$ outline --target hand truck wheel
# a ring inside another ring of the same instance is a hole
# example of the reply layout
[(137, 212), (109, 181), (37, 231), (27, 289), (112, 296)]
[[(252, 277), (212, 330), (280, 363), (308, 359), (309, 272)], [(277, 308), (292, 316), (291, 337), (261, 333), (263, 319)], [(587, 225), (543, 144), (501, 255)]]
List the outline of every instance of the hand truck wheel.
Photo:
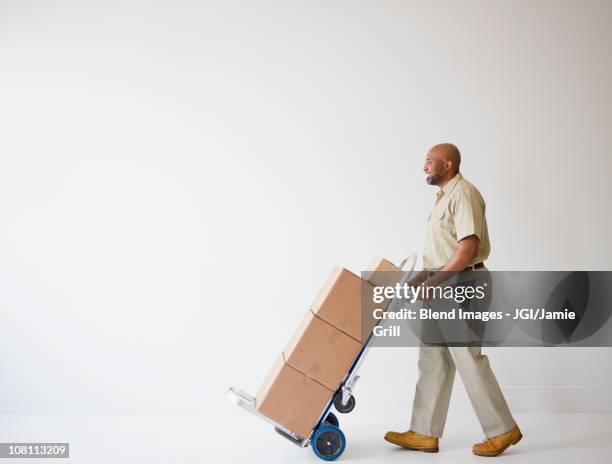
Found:
[(334, 425), (332, 426), (339, 427), (339, 421), (335, 414), (334, 414), (331, 412), (329, 412), (324, 421), (325, 424)]
[(311, 439), (311, 443), (314, 454), (321, 459), (327, 461), (332, 461), (336, 459), (344, 452), (346, 445), (346, 439), (342, 431), (338, 427), (331, 425), (323, 425), (316, 430)]
[(356, 402), (355, 398), (352, 394), (349, 398), (346, 404), (343, 404), (342, 399), (342, 391), (338, 391), (334, 398), (334, 406), (338, 412), (343, 413), (348, 413), (354, 409)]

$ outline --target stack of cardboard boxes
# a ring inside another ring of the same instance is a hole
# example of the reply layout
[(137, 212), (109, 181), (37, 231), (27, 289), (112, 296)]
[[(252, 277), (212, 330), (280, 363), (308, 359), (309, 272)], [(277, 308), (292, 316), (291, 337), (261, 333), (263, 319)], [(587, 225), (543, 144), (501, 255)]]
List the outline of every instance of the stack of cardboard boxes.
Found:
[[(256, 394), (256, 408), (262, 414), (302, 437), (307, 437), (316, 425), (321, 414), (340, 385), (377, 322), (368, 308), (363, 308), (361, 303), (373, 305), (371, 296), (375, 285), (394, 285), (400, 275), (398, 268), (387, 260), (379, 259), (369, 268), (373, 270), (364, 280), (342, 267), (334, 269), (290, 340)], [(375, 307), (387, 307), (388, 301)]]

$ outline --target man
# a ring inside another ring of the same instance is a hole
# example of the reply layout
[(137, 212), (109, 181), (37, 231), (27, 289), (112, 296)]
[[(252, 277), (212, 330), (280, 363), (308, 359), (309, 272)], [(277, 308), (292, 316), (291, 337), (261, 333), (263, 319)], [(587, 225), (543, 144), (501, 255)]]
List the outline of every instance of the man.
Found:
[[(438, 452), (439, 439), (442, 435), (450, 400), (455, 371), (459, 372), (486, 437), (484, 442), (473, 445), (473, 453), (483, 456), (497, 456), (521, 439), (522, 435), (514, 420), (489, 364), (487, 356), (482, 355), (480, 346), (451, 347), (421, 346), (419, 353), (419, 377), (416, 388), (410, 430), (406, 432), (387, 432), (385, 440), (403, 447), (428, 452)], [(456, 145), (445, 143), (433, 147), (427, 154), (424, 168), (427, 183), (439, 187), (435, 204), (427, 222), (423, 257), (424, 269), (412, 280), (411, 285), (418, 285), (427, 280), (426, 285), (434, 285), (438, 283), (433, 271), (456, 272), (467, 270), (483, 269), (490, 249), (485, 213), (485, 203), (478, 190), (459, 173), (461, 157)]]

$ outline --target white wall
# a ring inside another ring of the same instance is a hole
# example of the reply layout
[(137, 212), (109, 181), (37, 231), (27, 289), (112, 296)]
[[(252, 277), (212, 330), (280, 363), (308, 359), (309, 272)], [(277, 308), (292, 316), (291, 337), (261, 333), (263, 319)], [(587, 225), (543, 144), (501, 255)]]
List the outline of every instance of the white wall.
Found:
[[(611, 260), (609, 199), (612, 56), (612, 3), (605, 1), (548, 1), (193, 2), (181, 1), (0, 2), (0, 312), (2, 365), (0, 405), (2, 411), (51, 411), (191, 409), (202, 405), (202, 392), (216, 402), (229, 384), (255, 390), (332, 266), (338, 263), (358, 272), (377, 255), (397, 260), (422, 246), (423, 225), (436, 191), (425, 184), (421, 170), (425, 151), (436, 142), (453, 141), (463, 150), (463, 174), (480, 188), (487, 202), (492, 246), (490, 269), (609, 269)], [(609, 349), (489, 349), (498, 378), (510, 396), (555, 396), (549, 410), (568, 408), (563, 391), (574, 397), (600, 395), (598, 406), (612, 407), (612, 378)], [(416, 350), (394, 349), (375, 351), (364, 369), (363, 392), (399, 392), (407, 398), (416, 378)]]

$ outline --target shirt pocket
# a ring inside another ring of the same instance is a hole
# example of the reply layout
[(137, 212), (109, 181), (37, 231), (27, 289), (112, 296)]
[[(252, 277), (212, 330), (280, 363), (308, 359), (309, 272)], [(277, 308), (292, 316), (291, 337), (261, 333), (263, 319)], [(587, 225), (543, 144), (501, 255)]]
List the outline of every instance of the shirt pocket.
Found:
[(437, 222), (442, 221), (447, 219), (448, 215), (446, 209), (436, 209), (431, 212), (428, 220), (432, 222)]
[(450, 212), (445, 208), (443, 209), (437, 209), (431, 213), (429, 221), (434, 230), (448, 232), (452, 233), (454, 228), (454, 224)]
[(440, 220), (445, 219), (447, 215), (447, 213), (446, 209), (435, 209), (431, 214), (431, 219)]

